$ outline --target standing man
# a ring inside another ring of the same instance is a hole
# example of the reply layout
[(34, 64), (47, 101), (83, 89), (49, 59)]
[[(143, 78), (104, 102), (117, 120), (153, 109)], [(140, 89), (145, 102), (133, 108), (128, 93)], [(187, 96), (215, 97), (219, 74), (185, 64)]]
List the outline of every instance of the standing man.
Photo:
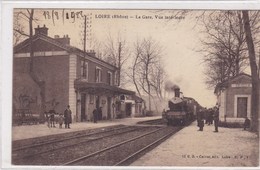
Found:
[(64, 116), (65, 128), (70, 128), (70, 123), (72, 123), (72, 115), (71, 117), (72, 113), (70, 109), (70, 106), (68, 105), (66, 110), (64, 112)]
[(244, 123), (244, 130), (246, 130), (246, 128), (250, 128), (250, 121), (246, 115), (246, 117)]
[(94, 123), (97, 123), (98, 112), (96, 107), (93, 111), (93, 119)]
[(197, 118), (199, 129), (199, 131), (203, 131), (204, 123), (204, 112), (201, 108), (200, 111), (198, 113)]
[(215, 131), (213, 132), (218, 132), (219, 116), (219, 108), (218, 107), (216, 108), (213, 118), (214, 116), (214, 121)]
[(214, 110), (212, 107), (209, 113), (209, 125), (213, 124), (213, 120)]
[(102, 107), (99, 107), (98, 112), (99, 116), (99, 120), (102, 120), (102, 116), (103, 118), (102, 113)]

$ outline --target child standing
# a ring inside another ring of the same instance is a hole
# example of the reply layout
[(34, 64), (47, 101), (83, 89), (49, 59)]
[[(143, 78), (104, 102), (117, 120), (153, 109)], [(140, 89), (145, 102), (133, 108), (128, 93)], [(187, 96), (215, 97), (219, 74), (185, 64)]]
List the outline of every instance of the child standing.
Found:
[(63, 125), (64, 118), (62, 114), (59, 114), (58, 120), (59, 124), (59, 128), (62, 128), (62, 123)]
[(50, 121), (51, 127), (55, 127), (55, 119), (54, 121), (55, 117), (55, 111), (53, 110), (51, 110), (49, 111), (50, 115)]
[(45, 112), (46, 120), (48, 128), (50, 128), (50, 116), (48, 112)]

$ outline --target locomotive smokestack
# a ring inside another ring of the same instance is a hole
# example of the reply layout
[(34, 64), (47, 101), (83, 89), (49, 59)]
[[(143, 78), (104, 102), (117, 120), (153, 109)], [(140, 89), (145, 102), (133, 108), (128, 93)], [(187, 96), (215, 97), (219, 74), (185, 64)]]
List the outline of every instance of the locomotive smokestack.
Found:
[(180, 97), (180, 87), (179, 89), (178, 87), (174, 89), (175, 95), (175, 97)]

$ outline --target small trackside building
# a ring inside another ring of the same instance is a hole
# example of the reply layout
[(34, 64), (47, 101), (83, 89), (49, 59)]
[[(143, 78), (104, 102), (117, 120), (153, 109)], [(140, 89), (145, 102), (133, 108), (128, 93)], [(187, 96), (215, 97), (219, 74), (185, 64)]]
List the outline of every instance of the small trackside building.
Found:
[(252, 89), (251, 76), (247, 74), (243, 73), (242, 73), (231, 78), (227, 81), (225, 81), (217, 85), (214, 92), (217, 97), (217, 104), (219, 107), (219, 111), (220, 119), (221, 121), (234, 122), (244, 122), (245, 118), (246, 117), (251, 118), (251, 97)]
[[(94, 51), (89, 51), (85, 53), (81, 50), (70, 45), (70, 38), (66, 35), (62, 37), (56, 36), (52, 38), (48, 36), (48, 28), (44, 26), (35, 28), (35, 33), (30, 42), (28, 38), (14, 47), (13, 74), (13, 114), (21, 113), (25, 110), (31, 114), (41, 114), (42, 108), (46, 111), (53, 110), (58, 113), (63, 113), (68, 104), (72, 111), (72, 117), (73, 121), (89, 121), (93, 120), (93, 112), (94, 108), (102, 107), (102, 115), (98, 118), (103, 119), (115, 119), (119, 113), (120, 107), (119, 103), (121, 95), (135, 96), (135, 92), (118, 87), (118, 68), (96, 57)], [(31, 61), (30, 53), (31, 51), (30, 44), (32, 40), (33, 60), (33, 76), (31, 75), (30, 66)], [(39, 79), (37, 84), (35, 78)]]

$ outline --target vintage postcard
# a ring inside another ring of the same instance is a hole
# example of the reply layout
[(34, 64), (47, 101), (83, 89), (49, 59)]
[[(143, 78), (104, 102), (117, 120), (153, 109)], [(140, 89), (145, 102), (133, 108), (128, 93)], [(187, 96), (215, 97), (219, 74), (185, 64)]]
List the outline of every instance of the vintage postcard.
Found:
[(66, 8), (48, 7), (43, 6), (39, 8), (23, 7), (13, 8), (11, 56), (12, 74), (11, 73), (12, 91), (10, 109), (11, 118), (10, 167), (21, 168), (28, 167), (33, 168), (54, 166), (58, 168), (71, 166), (79, 168), (123, 166), (129, 168), (138, 168), (157, 167), (161, 169), (167, 168), (216, 167), (259, 167), (259, 144), (260, 76), (260, 52), (260, 12), (256, 10), (230, 10), (166, 9), (76, 8), (67, 6)]

